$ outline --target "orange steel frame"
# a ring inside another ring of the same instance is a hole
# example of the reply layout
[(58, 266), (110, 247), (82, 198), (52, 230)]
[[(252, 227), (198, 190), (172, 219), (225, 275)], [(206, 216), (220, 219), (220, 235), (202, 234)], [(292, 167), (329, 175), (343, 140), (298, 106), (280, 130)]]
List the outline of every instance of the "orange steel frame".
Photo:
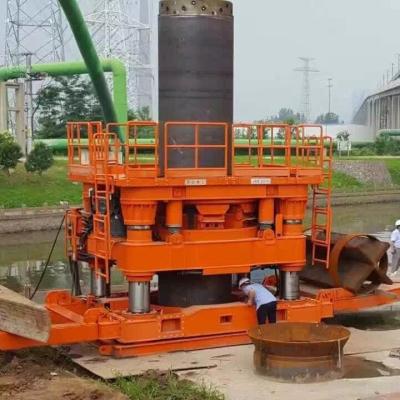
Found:
[[(307, 134), (307, 126), (241, 124), (230, 126), (224, 123), (167, 122), (162, 128), (166, 150), (159, 154), (159, 125), (154, 122), (131, 122), (122, 125), (110, 124), (104, 128), (99, 122), (68, 124), (69, 179), (83, 183), (83, 208), (68, 210), (66, 226), (67, 254), (78, 261), (82, 252), (92, 255), (90, 265), (96, 275), (110, 282), (111, 268), (116, 266), (130, 282), (150, 281), (157, 272), (196, 270), (205, 275), (234, 274), (247, 274), (258, 265), (274, 265), (285, 271), (300, 271), (305, 265), (305, 239), (301, 222), (304, 218), (309, 187), (320, 188), (327, 176), (326, 161), (331, 155), (329, 138)], [(114, 294), (106, 299), (92, 296), (72, 297), (67, 291), (55, 291), (48, 294), (45, 305), (51, 317), (52, 326), (48, 343), (41, 343), (0, 332), (0, 351), (48, 344), (52, 345), (82, 342), (98, 342), (100, 354), (122, 357), (169, 351), (196, 349), (249, 343), (247, 330), (256, 323), (254, 309), (238, 301), (232, 303), (181, 308), (152, 305), (149, 314), (133, 314), (128, 312), (127, 294)], [(320, 291), (316, 294), (304, 293), (298, 301), (278, 301), (278, 316), (280, 320), (318, 322), (339, 312), (386, 304), (399, 300), (400, 289), (359, 297), (341, 288)], [(153, 226), (153, 230), (128, 230), (126, 238), (113, 238), (110, 231), (110, 197), (118, 191), (125, 225), (139, 227)], [(193, 168), (179, 169), (169, 166), (169, 151), (186, 149), (194, 150)], [(215, 148), (224, 153), (224, 165), (214, 168), (200, 167), (199, 156), (201, 149)], [(177, 126), (193, 130), (193, 143), (183, 145), (170, 142), (170, 130)], [(208, 144), (199, 140), (202, 129), (219, 129), (224, 143)], [(85, 243), (81, 243), (85, 216), (90, 215), (93, 200), (96, 206), (93, 215), (94, 226)], [(184, 210), (187, 204), (197, 209), (194, 226), (188, 223)], [(116, 135), (117, 130), (124, 135), (125, 141), (121, 144)], [(240, 150), (247, 153), (245, 162), (241, 163)], [(161, 172), (158, 161), (163, 157), (165, 169)], [(106, 212), (100, 213), (100, 203), (104, 204)], [(330, 231), (330, 217), (324, 228)], [(232, 139), (232, 155), (229, 150)]]

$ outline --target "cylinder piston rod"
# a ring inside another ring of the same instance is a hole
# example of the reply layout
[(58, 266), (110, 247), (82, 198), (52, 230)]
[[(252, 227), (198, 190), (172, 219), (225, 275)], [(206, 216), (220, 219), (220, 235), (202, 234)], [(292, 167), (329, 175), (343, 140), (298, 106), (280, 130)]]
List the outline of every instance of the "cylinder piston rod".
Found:
[(150, 282), (129, 282), (129, 312), (137, 314), (141, 314), (150, 312)]
[(95, 296), (98, 297), (102, 297), (106, 296), (107, 292), (107, 287), (105, 279), (101, 276), (96, 274), (95, 270), (92, 267), (90, 275), (90, 293)]
[(292, 271), (280, 271), (280, 288), (281, 298), (288, 300), (295, 300), (299, 299), (300, 295), (299, 284), (299, 273)]

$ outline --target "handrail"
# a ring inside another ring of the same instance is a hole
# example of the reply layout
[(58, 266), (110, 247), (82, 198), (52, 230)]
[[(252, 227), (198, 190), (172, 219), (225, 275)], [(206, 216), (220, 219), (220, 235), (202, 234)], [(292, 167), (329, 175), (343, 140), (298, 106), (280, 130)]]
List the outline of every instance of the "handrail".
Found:
[[(166, 122), (164, 125), (164, 158), (165, 174), (166, 176), (174, 174), (174, 172), (189, 170), (194, 171), (192, 170), (202, 171), (203, 174), (212, 171), (223, 171), (227, 174), (228, 164), (228, 124), (221, 122), (197, 122), (176, 121), (172, 122)], [(174, 167), (169, 167), (168, 160), (169, 162), (169, 149), (194, 149), (194, 158), (193, 166), (188, 168)], [(223, 149), (224, 153), (224, 165), (221, 167), (209, 167), (200, 165), (199, 152), (202, 149)], [(171, 144), (169, 142), (169, 135), (171, 127), (186, 127), (193, 128), (194, 134), (194, 141), (190, 144), (177, 143)], [(199, 139), (200, 130), (203, 128), (223, 128), (223, 134), (224, 140), (222, 144), (202, 144)]]
[[(100, 123), (68, 123), (68, 153), (71, 164), (82, 163), (81, 150), (87, 148), (89, 152), (89, 165), (94, 163), (94, 146), (105, 148), (101, 151), (118, 152), (110, 162), (115, 165), (114, 171), (124, 172), (129, 177), (158, 177), (159, 161), (163, 156), (166, 177), (176, 177), (227, 176), (230, 160), (234, 166), (233, 175), (243, 176), (254, 173), (258, 176), (267, 172), (268, 168), (273, 168), (275, 176), (303, 175), (303, 168), (313, 171), (317, 169), (325, 170), (327, 145), (333, 146), (331, 139), (322, 135), (322, 128), (318, 126), (321, 133), (316, 135), (313, 130), (309, 136), (305, 131), (308, 126), (293, 126), (281, 124), (236, 124), (232, 126), (233, 138), (232, 142), (233, 155), (229, 154), (228, 135), (230, 129), (228, 124), (215, 122), (166, 122), (163, 130), (165, 147), (159, 154), (159, 123), (152, 121), (131, 121), (123, 124), (111, 123), (107, 124), (103, 133)], [(190, 151), (190, 163), (182, 167), (173, 165), (170, 152), (174, 149), (181, 152)], [(100, 135), (115, 134), (122, 134), (124, 144), (118, 140), (93, 142), (93, 132)], [(202, 151), (208, 149), (221, 149), (216, 163), (210, 157), (211, 163), (203, 162)], [(243, 165), (235, 159), (235, 151), (247, 148), (249, 163)], [(221, 136), (215, 142), (216, 131), (209, 131), (210, 135), (204, 140), (202, 129), (215, 127), (221, 129)], [(240, 127), (244, 129), (246, 143), (238, 143), (235, 134)], [(179, 131), (172, 129), (177, 127), (187, 127), (189, 135), (182, 140)], [(89, 131), (87, 139), (83, 139), (79, 131), (74, 133), (73, 129), (82, 129), (83, 125)], [(282, 137), (278, 137), (278, 130), (281, 130)], [(147, 137), (151, 130), (151, 137)]]

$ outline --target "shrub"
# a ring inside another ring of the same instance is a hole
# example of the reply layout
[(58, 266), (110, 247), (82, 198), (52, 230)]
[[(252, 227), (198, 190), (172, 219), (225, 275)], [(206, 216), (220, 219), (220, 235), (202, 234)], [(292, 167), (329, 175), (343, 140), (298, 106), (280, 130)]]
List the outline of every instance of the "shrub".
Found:
[(6, 143), (13, 143), (15, 142), (13, 137), (9, 132), (5, 131), (0, 133), (0, 145)]
[(39, 143), (35, 144), (34, 148), (28, 156), (25, 164), (25, 168), (27, 172), (35, 173), (36, 171), (40, 175), (52, 166), (54, 162), (52, 151), (50, 147), (43, 143), (39, 142)]
[(4, 133), (0, 133), (0, 170), (4, 171), (7, 175), (11, 174), (9, 170), (16, 167), (20, 158), (23, 156), (20, 146), (16, 143), (11, 135), (7, 132), (2, 132)]

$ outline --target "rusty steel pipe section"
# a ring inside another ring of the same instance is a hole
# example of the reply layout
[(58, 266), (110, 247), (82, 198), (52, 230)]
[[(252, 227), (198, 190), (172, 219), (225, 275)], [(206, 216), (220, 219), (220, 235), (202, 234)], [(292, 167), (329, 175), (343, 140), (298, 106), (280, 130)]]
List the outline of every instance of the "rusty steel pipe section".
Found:
[(254, 327), (249, 331), (249, 335), (255, 346), (254, 355), (254, 364), (257, 371), (262, 374), (281, 381), (303, 383), (332, 380), (343, 376), (343, 349), (350, 336), (350, 331), (343, 327), (323, 324), (303, 323), (279, 323)]
[(393, 283), (387, 275), (388, 267), (388, 260), (387, 251), (390, 247), (388, 243), (381, 241), (372, 235), (360, 234), (354, 234), (348, 235), (336, 233), (332, 233), (330, 258), (328, 270), (322, 266), (311, 266), (311, 238), (307, 236), (307, 265), (300, 275), (300, 279), (305, 282), (323, 288), (329, 288), (342, 287), (356, 294), (368, 293), (372, 291), (382, 284), (391, 284)]

